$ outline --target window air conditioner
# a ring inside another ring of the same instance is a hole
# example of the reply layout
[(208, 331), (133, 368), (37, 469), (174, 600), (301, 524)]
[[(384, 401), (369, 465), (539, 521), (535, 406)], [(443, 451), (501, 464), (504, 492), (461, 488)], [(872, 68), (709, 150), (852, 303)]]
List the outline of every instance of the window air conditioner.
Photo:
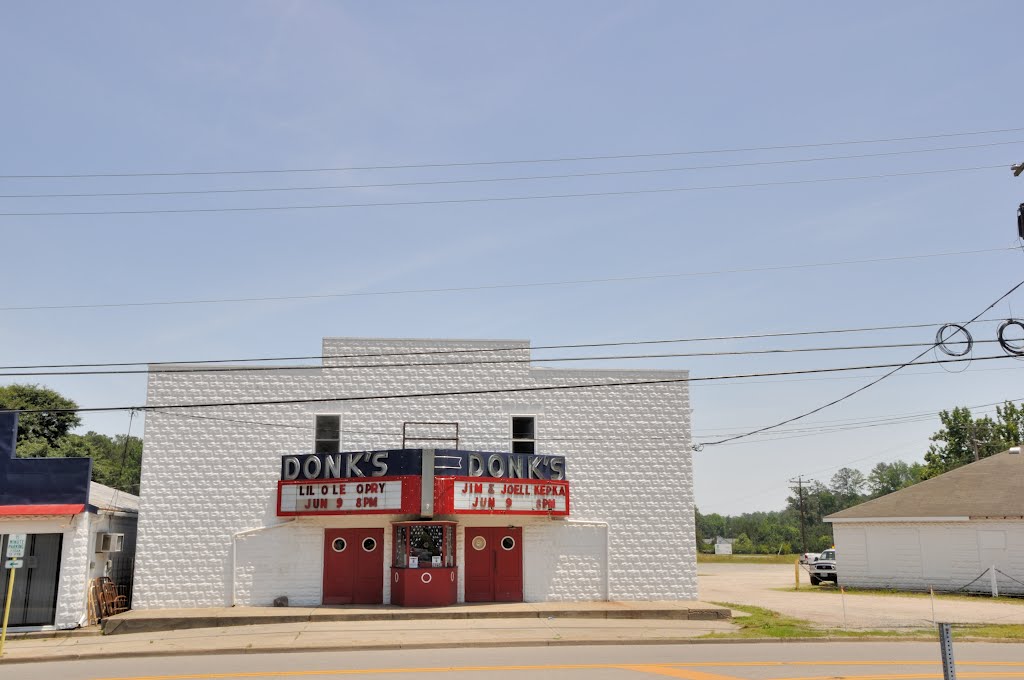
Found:
[(97, 553), (119, 552), (123, 551), (124, 533), (97, 533), (96, 550)]

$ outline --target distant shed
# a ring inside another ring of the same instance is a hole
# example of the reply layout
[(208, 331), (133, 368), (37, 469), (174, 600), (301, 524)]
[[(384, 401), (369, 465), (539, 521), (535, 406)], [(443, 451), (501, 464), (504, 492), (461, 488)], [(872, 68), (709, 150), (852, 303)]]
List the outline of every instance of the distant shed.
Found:
[(990, 592), (993, 571), (1001, 594), (1024, 594), (1024, 457), (1014, 449), (956, 469), (929, 480), (825, 517), (833, 524), (840, 584), (850, 587), (975, 592)]

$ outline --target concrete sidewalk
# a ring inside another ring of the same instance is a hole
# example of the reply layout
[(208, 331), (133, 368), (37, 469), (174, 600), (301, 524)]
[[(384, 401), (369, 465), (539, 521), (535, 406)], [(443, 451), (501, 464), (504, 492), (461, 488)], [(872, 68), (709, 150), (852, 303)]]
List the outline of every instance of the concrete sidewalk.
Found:
[(151, 610), (132, 611), (111, 617), (103, 622), (102, 630), (104, 635), (198, 628), (211, 628), (242, 625), (317, 622), (347, 622), (485, 619), (556, 618), (688, 620), (721, 620), (730, 618), (729, 610), (720, 606), (693, 601), (627, 601), (619, 602), (511, 603), (463, 604), (441, 607), (414, 608), (385, 605), (373, 605), (302, 607), (231, 607)]
[(666, 644), (682, 642), (714, 632), (728, 632), (736, 629), (729, 619), (729, 609), (695, 602), (598, 602), (594, 603), (467, 605), (437, 609), (409, 609), (396, 607), (320, 608), (230, 608), (131, 612), (111, 618), (107, 627), (117, 630), (117, 635), (99, 635), (98, 627), (49, 637), (27, 636), (9, 638), (1, 664), (22, 662), (140, 656), (400, 649), (421, 648), (569, 645)]

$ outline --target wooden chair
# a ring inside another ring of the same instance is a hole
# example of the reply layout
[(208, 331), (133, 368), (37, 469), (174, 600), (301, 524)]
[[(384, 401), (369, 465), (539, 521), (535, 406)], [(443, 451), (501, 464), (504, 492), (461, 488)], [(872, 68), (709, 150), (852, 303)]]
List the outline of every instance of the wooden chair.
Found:
[(89, 591), (90, 620), (97, 622), (108, 617), (128, 610), (128, 598), (126, 594), (120, 593), (118, 587), (107, 577), (98, 577), (91, 580)]

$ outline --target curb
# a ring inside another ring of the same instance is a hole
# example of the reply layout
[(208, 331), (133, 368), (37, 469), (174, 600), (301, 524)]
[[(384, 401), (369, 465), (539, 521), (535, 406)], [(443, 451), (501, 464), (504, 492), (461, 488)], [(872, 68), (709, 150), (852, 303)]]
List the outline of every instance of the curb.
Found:
[(709, 621), (727, 620), (731, 618), (730, 609), (723, 607), (691, 609), (591, 610), (566, 610), (556, 609), (512, 611), (477, 611), (447, 612), (441, 617), (436, 612), (390, 611), (367, 613), (326, 612), (320, 611), (309, 614), (283, 614), (271, 616), (241, 614), (237, 615), (167, 618), (142, 618), (106, 619), (100, 624), (104, 636), (131, 633), (145, 633), (202, 628), (217, 628), (237, 626), (301, 623), (364, 621), (394, 621), (490, 619), (526, 619), (565, 618), (624, 620), (676, 620)]
[[(666, 645), (796, 643), (867, 642), (936, 642), (933, 637), (910, 637), (897, 640), (884, 636), (871, 637), (755, 638), (696, 638), (692, 637), (624, 640), (619, 638), (574, 640), (569, 639), (469, 642), (455, 644), (442, 642), (402, 644), (398, 643), (358, 644), (342, 646), (314, 646), (297, 648), (292, 646), (270, 647), (257, 649), (232, 647), (189, 651), (181, 649), (128, 652), (84, 652), (57, 656), (41, 654), (29, 657), (0, 659), (0, 666), (51, 661), (55, 662), (123, 658), (144, 658), (178, 656), (205, 656), (239, 654), (303, 653), (416, 650), (431, 649), (447, 649), (578, 646), (643, 646)], [(1019, 642), (1019, 640), (989, 640), (984, 642)]]

